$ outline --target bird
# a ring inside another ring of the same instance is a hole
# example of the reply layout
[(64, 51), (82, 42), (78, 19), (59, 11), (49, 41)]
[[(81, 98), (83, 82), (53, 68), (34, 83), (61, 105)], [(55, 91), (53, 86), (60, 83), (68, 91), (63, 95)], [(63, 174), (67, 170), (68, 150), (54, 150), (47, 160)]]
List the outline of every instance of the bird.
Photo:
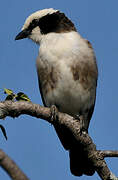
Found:
[[(96, 93), (98, 74), (98, 69), (95, 54), (91, 44), (87, 39), (83, 38), (77, 30), (73, 22), (62, 12), (52, 8), (47, 9), (39, 10), (32, 14), (26, 19), (21, 31), (14, 39), (17, 40), (27, 38), (38, 44), (39, 48), (39, 52), (36, 61), (36, 66), (40, 91), (43, 103), (45, 107), (50, 107), (55, 105), (60, 112), (69, 114), (70, 115), (79, 121), (80, 119), (82, 123), (82, 129), (87, 132), (88, 132), (89, 125), (94, 109), (96, 98)], [(81, 144), (76, 141), (72, 134), (64, 125), (60, 125), (54, 124), (54, 127), (59, 138), (64, 148), (69, 152), (70, 162), (70, 170), (73, 175), (77, 176), (81, 176), (84, 174), (89, 176), (93, 175), (95, 171), (91, 163), (87, 158), (85, 153), (82, 148)]]

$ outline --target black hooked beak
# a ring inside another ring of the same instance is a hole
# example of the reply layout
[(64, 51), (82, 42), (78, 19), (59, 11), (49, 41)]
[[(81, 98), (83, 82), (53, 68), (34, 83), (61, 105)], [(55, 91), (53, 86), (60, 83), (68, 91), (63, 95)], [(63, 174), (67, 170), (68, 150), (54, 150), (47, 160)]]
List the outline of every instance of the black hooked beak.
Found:
[(15, 40), (18, 40), (26, 38), (31, 34), (31, 32), (27, 30), (24, 30), (20, 32), (15, 38)]

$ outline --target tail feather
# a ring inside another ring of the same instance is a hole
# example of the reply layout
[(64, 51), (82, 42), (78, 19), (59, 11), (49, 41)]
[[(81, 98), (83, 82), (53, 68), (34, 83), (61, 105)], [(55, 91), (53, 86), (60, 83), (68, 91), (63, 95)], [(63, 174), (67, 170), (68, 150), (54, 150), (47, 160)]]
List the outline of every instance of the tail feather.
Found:
[(76, 176), (83, 176), (81, 175), (85, 174), (89, 176), (92, 176), (95, 172), (92, 165), (91, 164), (88, 160), (88, 159), (83, 151), (81, 147), (75, 147), (69, 150), (70, 162), (70, 169), (72, 174)]
[(58, 126), (60, 125), (54, 125), (54, 127), (61, 142), (65, 149), (69, 151), (70, 161), (70, 169), (72, 174), (76, 176), (83, 176), (81, 175), (85, 174), (89, 176), (92, 176), (95, 172), (90, 162), (89, 160), (88, 162), (88, 156), (87, 158), (85, 151), (84, 153), (83, 148), (81, 144), (77, 142), (75, 138), (72, 133), (73, 132), (70, 132), (64, 125)]

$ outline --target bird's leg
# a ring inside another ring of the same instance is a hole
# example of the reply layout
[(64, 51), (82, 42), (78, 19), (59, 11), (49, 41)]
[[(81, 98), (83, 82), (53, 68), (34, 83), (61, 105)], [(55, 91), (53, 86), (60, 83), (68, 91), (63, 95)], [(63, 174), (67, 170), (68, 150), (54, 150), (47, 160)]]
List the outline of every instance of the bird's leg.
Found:
[(81, 115), (77, 115), (76, 114), (75, 119), (79, 120), (80, 124), (80, 134), (87, 132), (86, 127), (85, 129), (84, 117)]
[(50, 108), (51, 114), (51, 123), (54, 124), (56, 120), (57, 122), (58, 119), (58, 110), (56, 106), (54, 105), (53, 104)]

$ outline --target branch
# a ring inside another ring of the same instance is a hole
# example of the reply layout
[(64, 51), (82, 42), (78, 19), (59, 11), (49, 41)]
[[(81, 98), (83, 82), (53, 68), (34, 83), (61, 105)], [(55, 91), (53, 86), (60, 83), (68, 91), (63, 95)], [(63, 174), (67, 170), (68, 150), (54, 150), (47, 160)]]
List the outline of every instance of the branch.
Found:
[(19, 168), (15, 163), (15, 162), (10, 159), (10, 157), (8, 157), (0, 148), (0, 165), (7, 173), (13, 180), (29, 180), (26, 176)]
[(118, 151), (110, 151), (106, 150), (108, 151), (104, 150), (106, 151), (101, 151), (101, 153), (104, 158), (107, 157), (118, 157)]
[(52, 122), (51, 119), (51, 113), (50, 108), (43, 107), (37, 104), (34, 104), (30, 102), (24, 101), (17, 102), (7, 101), (3, 101), (5, 102), (0, 102), (0, 117), (1, 119), (7, 117), (5, 116), (17, 117), (23, 114), (25, 114), (33, 116), (38, 118), (42, 118), (42, 119), (47, 121), (50, 123), (57, 123), (60, 125), (65, 125), (73, 134), (76, 140), (83, 145), (83, 149), (86, 153), (87, 156), (89, 160), (93, 165), (94, 169), (95, 169), (102, 180), (114, 180), (118, 179), (118, 178), (113, 175), (110, 171), (104, 159), (104, 157), (108, 157), (108, 153), (109, 154), (111, 158), (111, 151), (100, 151), (96, 150), (96, 146), (92, 141), (91, 137), (86, 133), (80, 133), (80, 122), (72, 117), (66, 114), (58, 112), (58, 119), (56, 122)]

